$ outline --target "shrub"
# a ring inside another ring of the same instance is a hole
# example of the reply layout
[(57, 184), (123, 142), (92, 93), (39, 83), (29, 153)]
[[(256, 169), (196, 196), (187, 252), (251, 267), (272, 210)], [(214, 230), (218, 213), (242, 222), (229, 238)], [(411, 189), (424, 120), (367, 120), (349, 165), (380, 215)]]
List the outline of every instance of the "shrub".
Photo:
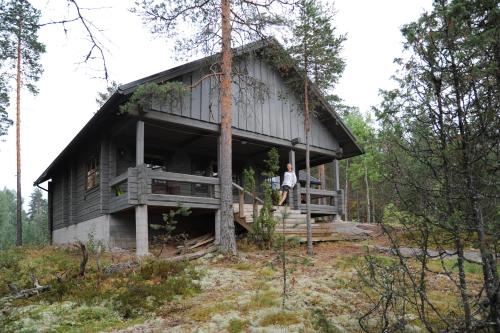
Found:
[(325, 316), (324, 312), (320, 309), (315, 309), (312, 311), (313, 317), (313, 325), (314, 329), (318, 332), (325, 333), (340, 333), (341, 331)]
[(296, 313), (282, 311), (280, 312), (272, 313), (265, 316), (261, 319), (260, 324), (262, 326), (269, 326), (273, 325), (286, 326), (300, 323), (300, 321)]
[(238, 333), (242, 332), (249, 326), (249, 322), (247, 321), (243, 321), (239, 319), (233, 319), (229, 322), (228, 331), (231, 333)]

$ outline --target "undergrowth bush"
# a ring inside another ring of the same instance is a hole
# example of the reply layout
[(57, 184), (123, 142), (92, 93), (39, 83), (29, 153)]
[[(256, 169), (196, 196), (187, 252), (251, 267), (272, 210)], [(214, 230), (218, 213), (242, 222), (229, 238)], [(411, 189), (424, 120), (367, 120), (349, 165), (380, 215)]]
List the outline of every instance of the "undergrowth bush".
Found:
[[(61, 316), (61, 320), (74, 321), (76, 316), (66, 313), (62, 304), (71, 304), (71, 308), (78, 312), (78, 323), (83, 322), (92, 327), (98, 323), (92, 321), (102, 321), (112, 325), (123, 320), (134, 320), (153, 315), (161, 310), (163, 304), (180, 296), (190, 296), (199, 292), (200, 288), (197, 282), (201, 277), (201, 273), (193, 268), (188, 262), (170, 262), (150, 259), (142, 262), (136, 269), (127, 269), (110, 276), (103, 275), (94, 267), (88, 267), (85, 278), (77, 277), (80, 257), (76, 249), (64, 249), (48, 247), (44, 249), (18, 248), (14, 251), (0, 251), (0, 299), (9, 293), (7, 283), (16, 283), (19, 289), (32, 287), (31, 272), (34, 272), (42, 285), (50, 285), (50, 290), (28, 299), (12, 300), (4, 304), (0, 304), (0, 327), (9, 327), (5, 330), (0, 329), (1, 332), (31, 331), (28, 327), (37, 326), (39, 313), (45, 311), (56, 317)], [(46, 331), (62, 331), (63, 324), (56, 319)], [(91, 311), (95, 307), (102, 310)], [(89, 307), (83, 310), (82, 306)]]
[(254, 218), (254, 221), (252, 225), (252, 231), (250, 235), (251, 239), (259, 246), (265, 248), (270, 249), (274, 239), (275, 228), (279, 220), (273, 215), (273, 202), (275, 199), (276, 190), (272, 188), (270, 181), (272, 178), (276, 176), (279, 170), (279, 154), (277, 148), (273, 148), (267, 153), (267, 158), (264, 162), (266, 167), (262, 174), (265, 178), (261, 185), (263, 192), (263, 200), (264, 202), (257, 218)]

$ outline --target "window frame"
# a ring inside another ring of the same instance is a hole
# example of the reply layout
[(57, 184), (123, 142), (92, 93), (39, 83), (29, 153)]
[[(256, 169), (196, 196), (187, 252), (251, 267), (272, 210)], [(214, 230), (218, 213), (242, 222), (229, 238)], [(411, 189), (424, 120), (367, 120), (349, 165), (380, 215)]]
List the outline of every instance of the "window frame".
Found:
[[(100, 164), (99, 157), (95, 155), (92, 155), (87, 161), (85, 167), (85, 190), (88, 192), (93, 190), (99, 187), (100, 185)], [(92, 185), (93, 186), (89, 186), (91, 177), (93, 178)]]

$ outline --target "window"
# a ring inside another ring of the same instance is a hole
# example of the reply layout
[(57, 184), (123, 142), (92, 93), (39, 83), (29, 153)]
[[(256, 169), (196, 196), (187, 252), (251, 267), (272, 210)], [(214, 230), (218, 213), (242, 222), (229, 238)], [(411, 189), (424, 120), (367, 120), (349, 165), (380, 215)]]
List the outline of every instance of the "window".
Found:
[(94, 157), (88, 161), (86, 168), (86, 190), (89, 190), (94, 188), (98, 186), (100, 181), (99, 168), (99, 162), (98, 158)]

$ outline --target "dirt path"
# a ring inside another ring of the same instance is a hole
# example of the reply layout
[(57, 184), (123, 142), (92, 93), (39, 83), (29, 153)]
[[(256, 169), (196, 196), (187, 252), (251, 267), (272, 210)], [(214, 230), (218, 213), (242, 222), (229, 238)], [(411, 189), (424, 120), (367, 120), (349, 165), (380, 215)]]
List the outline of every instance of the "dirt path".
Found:
[[(434, 250), (427, 250), (427, 255), (435, 259), (439, 258), (446, 259), (456, 259), (457, 255), (453, 251), (445, 250), (441, 252)], [(422, 254), (423, 252), (420, 248), (400, 247), (399, 250), (402, 255), (403, 256), (408, 258), (412, 257), (416, 257)], [(479, 251), (475, 251), (466, 250), (464, 253), (464, 257), (468, 260), (477, 263), (481, 263), (481, 255)], [(372, 246), (371, 248), (377, 251), (394, 255), (396, 255), (396, 252), (394, 248), (383, 246)]]

